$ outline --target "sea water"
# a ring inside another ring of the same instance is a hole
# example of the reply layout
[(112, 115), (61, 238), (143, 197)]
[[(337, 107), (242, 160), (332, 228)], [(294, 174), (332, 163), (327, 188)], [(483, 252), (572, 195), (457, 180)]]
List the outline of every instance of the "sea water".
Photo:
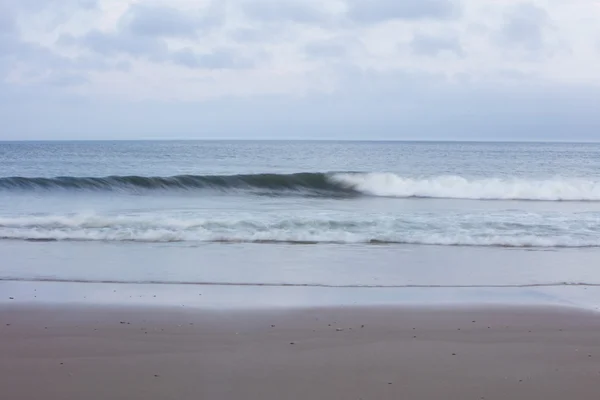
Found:
[(116, 141), (110, 142), (0, 142), (0, 278), (7, 280), (67, 280), (125, 282), (173, 282), (355, 286), (439, 285), (444, 286), (600, 283), (600, 144), (531, 143), (188, 141)]

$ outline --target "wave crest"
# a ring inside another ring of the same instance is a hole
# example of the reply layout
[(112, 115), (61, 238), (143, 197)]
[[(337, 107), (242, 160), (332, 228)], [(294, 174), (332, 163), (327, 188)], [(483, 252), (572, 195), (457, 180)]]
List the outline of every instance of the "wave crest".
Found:
[(0, 178), (0, 191), (58, 190), (135, 192), (150, 191), (194, 190), (192, 191), (215, 190), (224, 192), (235, 191), (246, 191), (252, 193), (277, 195), (292, 194), (325, 197), (377, 196), (403, 198), (442, 198), (484, 200), (576, 201), (600, 201), (600, 181), (574, 178), (533, 179), (515, 178), (488, 178), (472, 179), (455, 175), (420, 178), (405, 177), (392, 173), (298, 173), (294, 174), (204, 175), (184, 175), (168, 177), (118, 176), (100, 177), (67, 177), (45, 178), (12, 177)]
[(406, 198), (443, 198), (485, 200), (527, 200), (550, 201), (600, 201), (600, 181), (561, 178), (542, 180), (537, 180), (513, 178), (508, 179), (494, 178), (470, 179), (459, 176), (440, 176), (428, 178), (409, 178), (390, 173), (343, 173), (332, 175), (330, 179), (341, 186), (348, 187), (367, 195)]
[(260, 190), (272, 192), (296, 191), (333, 196), (353, 193), (352, 189), (341, 184), (331, 181), (328, 174), (318, 173), (297, 173), (295, 174), (258, 174), (236, 175), (184, 175), (164, 177), (122, 176), (94, 177), (66, 177), (44, 178), (12, 177), (0, 178), (0, 190), (67, 190), (90, 191), (117, 191), (132, 192), (162, 190), (196, 190), (209, 189), (225, 191), (232, 190)]

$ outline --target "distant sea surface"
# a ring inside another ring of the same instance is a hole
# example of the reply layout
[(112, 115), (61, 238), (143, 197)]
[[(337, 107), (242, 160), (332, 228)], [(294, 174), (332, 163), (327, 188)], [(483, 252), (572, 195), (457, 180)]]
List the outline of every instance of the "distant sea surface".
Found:
[(198, 142), (190, 141), (124, 142), (0, 142), (0, 250), (4, 259), (0, 270), (1, 279), (113, 281), (271, 283), (346, 285), (510, 285), (596, 281), (600, 244), (600, 144), (388, 142)]

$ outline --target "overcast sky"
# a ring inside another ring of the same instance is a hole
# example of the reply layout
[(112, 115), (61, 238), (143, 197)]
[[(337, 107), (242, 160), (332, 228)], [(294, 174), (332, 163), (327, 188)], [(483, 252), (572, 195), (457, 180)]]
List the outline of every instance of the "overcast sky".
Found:
[(600, 0), (136, 0), (0, 0), (0, 140), (31, 139), (169, 139), (218, 138), (323, 139), (600, 140)]

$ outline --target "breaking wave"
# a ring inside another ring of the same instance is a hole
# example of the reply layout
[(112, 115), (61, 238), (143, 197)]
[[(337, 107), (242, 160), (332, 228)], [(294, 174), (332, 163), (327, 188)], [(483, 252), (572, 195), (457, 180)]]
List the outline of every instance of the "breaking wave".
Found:
[(423, 179), (408, 178), (389, 173), (343, 173), (331, 175), (330, 180), (346, 187), (350, 187), (360, 193), (376, 196), (434, 198), (446, 198), (484, 200), (527, 200), (550, 201), (600, 201), (600, 181), (560, 178), (543, 180), (487, 178), (483, 179), (469, 179), (459, 176), (441, 176)]
[(10, 177), (0, 178), (0, 191), (62, 190), (73, 191), (110, 191), (136, 193), (161, 190), (165, 191), (178, 190), (194, 191), (213, 190), (225, 192), (232, 191), (247, 191), (253, 193), (279, 195), (292, 194), (328, 197), (375, 196), (404, 198), (444, 198), (486, 200), (583, 201), (600, 201), (600, 180), (568, 178), (558, 178), (542, 180), (515, 178), (491, 178), (471, 179), (459, 176), (440, 176), (425, 178), (417, 178), (405, 177), (390, 173), (298, 173), (294, 174), (204, 175), (184, 175), (168, 177), (118, 176), (100, 177), (66, 177), (44, 178)]
[(470, 179), (459, 176), (441, 176), (426, 178), (409, 178), (390, 173), (299, 173), (295, 174), (209, 175), (184, 175), (168, 177), (112, 176), (101, 178), (66, 177), (46, 178), (30, 178), (20, 177), (0, 178), (0, 191), (58, 190), (138, 192), (151, 191), (189, 190), (246, 191), (267, 194), (290, 194), (309, 195), (326, 197), (375, 196), (405, 198), (444, 198), (482, 200), (527, 200), (550, 201), (600, 201), (600, 180), (558, 178), (545, 180), (489, 178), (481, 179)]
[(52, 241), (156, 242), (227, 243), (358, 244), (404, 244), (427, 245), (518, 247), (600, 247), (600, 225), (597, 218), (588, 216), (566, 218), (558, 215), (524, 214), (515, 219), (513, 215), (456, 215), (445, 218), (417, 215), (369, 217), (313, 217), (274, 216), (267, 219), (249, 216), (197, 218), (151, 215), (110, 216), (73, 214), (0, 218), (0, 238), (7, 240)]

